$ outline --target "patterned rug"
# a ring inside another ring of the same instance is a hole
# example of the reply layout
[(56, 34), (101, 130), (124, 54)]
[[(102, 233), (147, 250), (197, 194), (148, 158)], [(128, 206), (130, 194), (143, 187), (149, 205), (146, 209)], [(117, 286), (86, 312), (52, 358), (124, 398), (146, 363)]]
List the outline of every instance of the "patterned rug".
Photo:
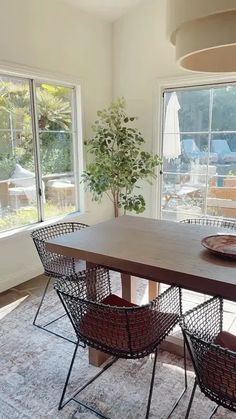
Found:
[[(52, 335), (32, 326), (32, 320), (40, 298), (29, 296), (18, 301), (18, 306), (13, 309), (9, 308), (1, 320), (0, 343), (0, 419), (55, 419), (59, 418), (78, 419), (88, 419), (98, 417), (89, 411), (73, 402), (65, 406), (63, 410), (59, 412), (57, 408), (74, 347), (73, 344)], [(111, 418), (118, 419), (140, 419), (145, 417), (145, 413), (153, 360), (151, 356), (140, 360), (131, 361), (127, 360), (119, 360), (95, 382), (80, 394), (80, 401), (90, 405)], [(183, 360), (167, 352), (160, 352), (156, 372), (150, 418), (164, 419), (183, 387)], [(87, 349), (79, 348), (69, 389), (71, 393), (100, 370), (88, 364), (88, 356)], [(214, 404), (207, 399), (198, 391), (191, 411), (190, 419), (199, 419), (208, 417)], [(189, 389), (172, 416), (173, 419), (184, 418), (193, 382), (194, 375), (190, 363), (188, 364)], [(51, 290), (44, 309), (44, 313), (47, 317), (60, 312), (61, 308), (57, 295)], [(67, 320), (63, 318), (58, 325), (53, 326), (56, 331), (63, 331), (69, 336), (73, 333)], [(220, 407), (215, 417), (229, 419), (236, 418), (233, 414)]]

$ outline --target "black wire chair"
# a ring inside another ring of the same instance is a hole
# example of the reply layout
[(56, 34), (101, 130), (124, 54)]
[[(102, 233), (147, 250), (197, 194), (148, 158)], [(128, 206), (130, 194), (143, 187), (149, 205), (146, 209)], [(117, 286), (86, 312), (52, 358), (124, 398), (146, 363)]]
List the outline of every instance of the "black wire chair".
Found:
[[(97, 378), (119, 358), (132, 359), (142, 358), (154, 352), (155, 354), (150, 387), (146, 415), (147, 419), (149, 416), (154, 380), (158, 349), (160, 344), (170, 332), (178, 322), (181, 314), (181, 290), (176, 286), (171, 287), (147, 305), (137, 306), (111, 293), (109, 270), (103, 267), (96, 267), (72, 276), (58, 279), (54, 286), (75, 330), (78, 340), (83, 342), (89, 346), (109, 354), (115, 357), (102, 368), (99, 373), (80, 388), (70, 397), (64, 401), (78, 346), (76, 345), (58, 407), (59, 410), (72, 400), (91, 410), (101, 417), (107, 418), (91, 407), (78, 400), (76, 396)], [(186, 390), (187, 384), (185, 346), (184, 348), (185, 387), (168, 416), (169, 417), (177, 405)]]
[(48, 332), (71, 342), (76, 343), (72, 340), (56, 333), (47, 328), (67, 314), (62, 315), (44, 325), (37, 324), (36, 322), (51, 280), (75, 273), (85, 269), (85, 262), (71, 257), (64, 256), (51, 252), (46, 249), (46, 241), (55, 237), (68, 234), (78, 230), (84, 229), (89, 226), (76, 222), (67, 222), (46, 226), (38, 229), (32, 232), (31, 236), (33, 240), (44, 268), (44, 274), (48, 279), (40, 302), (32, 324)]
[(210, 218), (206, 217), (204, 217), (200, 218), (186, 219), (180, 221), (180, 223), (189, 224), (196, 224), (210, 226), (222, 227), (223, 228), (236, 229), (236, 220), (235, 222), (231, 220), (225, 219)]
[(236, 336), (223, 331), (223, 300), (219, 297), (214, 297), (209, 300), (196, 307), (188, 312), (182, 317), (181, 324), (184, 336), (193, 364), (196, 376), (185, 419), (189, 418), (189, 415), (197, 385), (198, 385), (203, 394), (216, 403), (217, 405), (210, 414), (209, 419), (215, 414), (220, 405), (232, 411), (236, 412)]

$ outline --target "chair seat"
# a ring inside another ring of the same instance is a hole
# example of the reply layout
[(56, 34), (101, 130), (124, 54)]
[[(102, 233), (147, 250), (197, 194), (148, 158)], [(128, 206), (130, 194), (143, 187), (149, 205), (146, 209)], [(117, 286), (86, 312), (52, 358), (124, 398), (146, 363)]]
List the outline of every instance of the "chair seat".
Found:
[(236, 336), (228, 332), (224, 331), (220, 332), (215, 341), (215, 345), (216, 344), (222, 347), (230, 350), (234, 352), (236, 352)]
[(111, 294), (104, 299), (103, 299), (102, 303), (108, 305), (119, 307), (137, 307), (137, 305), (124, 299), (120, 297), (115, 294)]
[[(132, 357), (136, 358), (143, 355), (144, 352), (151, 353), (157, 344), (161, 342), (178, 321), (178, 314), (161, 312), (158, 310), (151, 310), (149, 305), (145, 306), (137, 306), (113, 294), (111, 294), (101, 302), (107, 306), (107, 315), (104, 317), (104, 307), (102, 310), (99, 306), (93, 307), (84, 315), (80, 325), (80, 331), (81, 337), (91, 344), (95, 343), (99, 345), (103, 351), (107, 351), (119, 354), (119, 357)], [(127, 323), (130, 330), (127, 334)], [(125, 310), (124, 308), (130, 308), (130, 310)]]

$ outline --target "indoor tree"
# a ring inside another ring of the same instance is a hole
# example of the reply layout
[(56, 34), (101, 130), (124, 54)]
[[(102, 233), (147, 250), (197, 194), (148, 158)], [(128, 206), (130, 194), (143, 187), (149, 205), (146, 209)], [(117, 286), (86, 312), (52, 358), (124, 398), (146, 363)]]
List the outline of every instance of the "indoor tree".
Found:
[(119, 216), (119, 208), (123, 208), (124, 212), (129, 211), (134, 211), (141, 214), (145, 209), (145, 201), (143, 195), (135, 193), (135, 189), (140, 188), (138, 184), (141, 180), (147, 180), (150, 184), (152, 179), (156, 177), (155, 168), (161, 163), (161, 159), (155, 154), (150, 153), (142, 149), (145, 141), (142, 135), (137, 128), (133, 126), (133, 122), (138, 118), (128, 116), (125, 109), (126, 105), (124, 98), (119, 98), (106, 109), (97, 112), (97, 119), (92, 126), (93, 133), (93, 137), (85, 142), (88, 153), (92, 156), (92, 161), (87, 165), (87, 169), (83, 174), (83, 180), (87, 185), (92, 194), (93, 199), (99, 201), (105, 193), (109, 197), (113, 204), (115, 217)]

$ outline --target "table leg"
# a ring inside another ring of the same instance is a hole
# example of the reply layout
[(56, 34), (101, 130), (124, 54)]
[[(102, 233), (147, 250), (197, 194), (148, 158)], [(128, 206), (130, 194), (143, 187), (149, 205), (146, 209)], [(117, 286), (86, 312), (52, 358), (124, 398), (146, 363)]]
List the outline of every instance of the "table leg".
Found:
[(149, 290), (149, 301), (150, 301), (156, 298), (159, 294), (159, 284), (158, 282), (150, 281), (148, 282)]
[(97, 367), (101, 366), (102, 364), (110, 358), (110, 355), (99, 350), (97, 350), (93, 348), (89, 347), (88, 353), (89, 363), (90, 364)]
[(136, 284), (135, 277), (131, 277), (129, 274), (121, 273), (121, 277), (122, 293), (122, 298), (133, 303), (136, 303)]

